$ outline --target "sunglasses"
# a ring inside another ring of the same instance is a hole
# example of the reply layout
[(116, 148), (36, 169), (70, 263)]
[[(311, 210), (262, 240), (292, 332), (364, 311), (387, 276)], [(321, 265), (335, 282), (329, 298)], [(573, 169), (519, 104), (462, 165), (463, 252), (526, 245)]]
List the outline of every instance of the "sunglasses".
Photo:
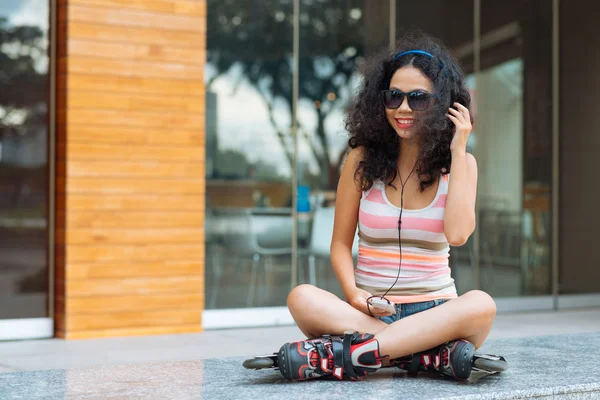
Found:
[(403, 102), (406, 95), (409, 107), (414, 111), (425, 111), (429, 106), (432, 98), (438, 96), (427, 92), (417, 91), (413, 91), (406, 93), (395, 89), (393, 90), (382, 90), (383, 98), (383, 102), (386, 108), (393, 109), (399, 108)]

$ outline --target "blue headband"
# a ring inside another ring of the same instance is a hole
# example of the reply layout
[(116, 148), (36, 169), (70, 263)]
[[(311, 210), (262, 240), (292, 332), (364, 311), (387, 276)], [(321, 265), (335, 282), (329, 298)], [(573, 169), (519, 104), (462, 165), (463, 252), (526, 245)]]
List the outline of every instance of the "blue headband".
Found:
[[(394, 57), (393, 61), (395, 61), (400, 57), (404, 55), (413, 54), (423, 55), (426, 56), (430, 58), (434, 58), (434, 57), (431, 53), (421, 50), (409, 50), (398, 54)], [(440, 68), (444, 70), (444, 64), (443, 64), (440, 59)], [(446, 71), (446, 76), (448, 73), (448, 71)]]
[(425, 51), (419, 50), (410, 50), (401, 53), (395, 56), (393, 60), (395, 61), (396, 60), (400, 57), (404, 55), (411, 54), (418, 54), (428, 56), (429, 58), (433, 58), (433, 55)]

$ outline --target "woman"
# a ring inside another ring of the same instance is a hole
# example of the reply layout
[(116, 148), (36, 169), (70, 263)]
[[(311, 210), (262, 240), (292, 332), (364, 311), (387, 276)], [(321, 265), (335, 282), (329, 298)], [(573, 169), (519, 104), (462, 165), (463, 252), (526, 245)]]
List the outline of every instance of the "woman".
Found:
[[(475, 229), (475, 206), (477, 182), (477, 163), (465, 147), (473, 125), (469, 110), (470, 102), (462, 71), (447, 49), (436, 40), (420, 33), (399, 40), (396, 51), (379, 53), (367, 61), (360, 90), (349, 112), (346, 125), (350, 135), (349, 144), (352, 149), (347, 158), (338, 184), (334, 228), (331, 246), (331, 262), (347, 301), (314, 286), (302, 285), (295, 288), (288, 296), (288, 307), (300, 330), (310, 339), (283, 345), (279, 353), (279, 368), (286, 378), (298, 380), (330, 375), (357, 378), (384, 366), (395, 365), (413, 372), (421, 370), (436, 371), (460, 380), (469, 378), (475, 350), (481, 346), (491, 329), (496, 310), (493, 298), (481, 291), (471, 291), (459, 297), (448, 267), (449, 246), (462, 246)], [(353, 239), (358, 224), (359, 232), (359, 257), (355, 271), (351, 252)]]

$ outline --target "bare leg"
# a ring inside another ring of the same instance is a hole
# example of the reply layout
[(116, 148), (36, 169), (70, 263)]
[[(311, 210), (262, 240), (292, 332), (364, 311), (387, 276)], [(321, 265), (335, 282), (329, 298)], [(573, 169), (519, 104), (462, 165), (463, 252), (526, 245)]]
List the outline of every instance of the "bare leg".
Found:
[(309, 338), (320, 336), (324, 334), (341, 335), (346, 331), (356, 331), (364, 333), (376, 333), (387, 327), (387, 324), (356, 309), (333, 294), (311, 285), (306, 284), (295, 287), (288, 296), (287, 305), (300, 330)]
[(379, 342), (381, 353), (395, 358), (427, 350), (448, 341), (463, 338), (469, 340), (477, 349), (481, 346), (491, 329), (495, 315), (496, 309), (493, 299), (483, 291), (471, 291), (442, 305), (408, 317), (390, 325), (375, 335)]
[(355, 309), (332, 294), (310, 285), (301, 285), (294, 289), (288, 297), (288, 307), (301, 331), (309, 337), (331, 334), (339, 335), (348, 330), (374, 334), (379, 342), (381, 354), (387, 355), (393, 359), (429, 349), (451, 340), (464, 338), (472, 342), (477, 349), (481, 346), (491, 329), (496, 310), (493, 298), (481, 291), (471, 291), (440, 306), (422, 312), (388, 325)]

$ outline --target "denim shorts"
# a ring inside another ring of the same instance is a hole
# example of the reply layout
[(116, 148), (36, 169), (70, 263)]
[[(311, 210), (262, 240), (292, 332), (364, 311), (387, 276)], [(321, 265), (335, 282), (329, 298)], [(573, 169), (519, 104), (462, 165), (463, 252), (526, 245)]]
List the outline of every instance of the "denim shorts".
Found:
[(433, 308), (442, 304), (448, 301), (448, 299), (440, 299), (436, 300), (422, 302), (401, 304), (395, 304), (396, 313), (389, 316), (375, 317), (385, 323), (390, 324), (414, 314)]

